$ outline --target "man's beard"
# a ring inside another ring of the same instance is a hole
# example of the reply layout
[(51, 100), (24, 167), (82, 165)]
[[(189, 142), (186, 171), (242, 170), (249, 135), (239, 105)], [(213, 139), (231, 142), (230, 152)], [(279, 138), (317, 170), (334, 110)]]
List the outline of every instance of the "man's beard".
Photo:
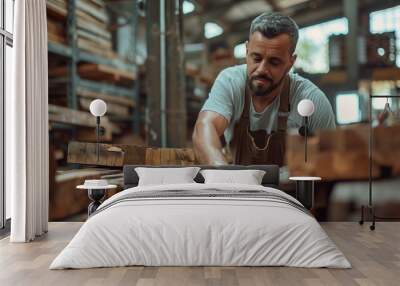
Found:
[[(248, 82), (249, 89), (252, 91), (255, 96), (261, 96), (259, 97), (267, 96), (277, 88), (279, 87), (286, 76), (286, 72), (278, 82), (279, 83), (274, 84), (272, 79), (262, 76), (254, 76), (249, 79)], [(261, 79), (270, 82), (270, 86), (265, 86), (253, 84), (253, 81), (257, 79)]]

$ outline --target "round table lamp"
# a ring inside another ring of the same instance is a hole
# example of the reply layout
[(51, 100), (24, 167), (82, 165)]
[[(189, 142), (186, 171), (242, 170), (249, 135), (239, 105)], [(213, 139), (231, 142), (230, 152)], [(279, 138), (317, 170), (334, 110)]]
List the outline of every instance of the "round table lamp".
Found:
[(299, 114), (303, 117), (304, 117), (304, 126), (305, 146), (305, 162), (307, 162), (307, 143), (308, 123), (308, 118), (314, 113), (315, 109), (315, 107), (312, 101), (308, 99), (304, 99), (300, 101), (297, 107), (297, 110)]
[(107, 106), (105, 102), (103, 100), (99, 99), (95, 99), (90, 103), (90, 107), (89, 107), (91, 114), (95, 116), (96, 118), (96, 147), (97, 163), (99, 160), (99, 152), (100, 154), (99, 147), (100, 127), (100, 117), (104, 115), (105, 114), (107, 110)]

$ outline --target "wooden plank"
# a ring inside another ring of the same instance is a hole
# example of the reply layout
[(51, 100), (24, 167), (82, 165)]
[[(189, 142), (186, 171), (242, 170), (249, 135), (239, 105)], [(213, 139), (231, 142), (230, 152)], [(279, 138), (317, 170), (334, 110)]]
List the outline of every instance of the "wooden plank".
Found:
[(123, 144), (99, 144), (100, 150), (100, 154), (99, 161), (97, 161), (96, 147), (95, 143), (74, 142), (74, 141), (69, 143), (68, 150), (68, 162), (73, 163), (108, 166), (113, 167), (121, 167), (127, 164), (165, 165), (193, 165), (197, 163), (195, 159), (193, 148), (151, 148), (143, 146)]
[(55, 189), (51, 198), (49, 206), (49, 220), (59, 220), (78, 213), (84, 212), (87, 208), (89, 201), (86, 190), (77, 190), (76, 186), (83, 183), (87, 179), (99, 179), (106, 175), (114, 174), (120, 171), (118, 170), (97, 169), (89, 168), (84, 169), (60, 171), (56, 172), (55, 181)]
[(67, 41), (66, 34), (63, 22), (53, 20), (50, 16), (47, 20), (48, 37), (48, 41), (54, 43), (66, 45)]
[(81, 64), (78, 69), (81, 76), (89, 79), (104, 78), (109, 79), (113, 81), (132, 81), (136, 79), (136, 74), (130, 71), (127, 71), (109, 66), (96, 64)]
[(395, 126), (385, 127), (381, 126), (374, 128), (373, 133), (373, 158), (376, 163), (382, 166), (391, 166), (395, 174), (398, 175), (400, 168), (400, 125), (393, 125)]
[(107, 83), (102, 83), (97, 81), (92, 81), (81, 78), (79, 82), (79, 86), (83, 88), (92, 90), (92, 91), (110, 94), (114, 94), (117, 96), (122, 96), (131, 97), (133, 93), (133, 90), (125, 87), (120, 87), (115, 85), (111, 85)]
[(76, 10), (77, 20), (77, 21), (86, 22), (91, 25), (94, 25), (103, 30), (107, 30), (107, 24), (98, 20), (95, 18), (91, 16), (80, 10)]
[(100, 47), (105, 49), (112, 50), (112, 44), (110, 39), (105, 39), (101, 37), (100, 36), (84, 30), (82, 29), (77, 29), (77, 33), (78, 39), (82, 38), (92, 42), (93, 43), (100, 46)]
[[(291, 135), (287, 137), (287, 163), (291, 176), (305, 175), (322, 177), (326, 180), (345, 180), (368, 179), (369, 173), (369, 154), (368, 150), (369, 142), (369, 125), (360, 125), (355, 127), (341, 128), (334, 130), (326, 130), (318, 132), (314, 137), (308, 139), (308, 160), (306, 164), (304, 161), (304, 138), (297, 135)], [(400, 156), (400, 126), (392, 126), (390, 127), (378, 127), (373, 130), (372, 174), (373, 178), (378, 178), (381, 174), (381, 167), (388, 167), (392, 169), (392, 174), (396, 175), (400, 169), (400, 163), (398, 159)]]
[(102, 29), (102, 28), (91, 23), (83, 20), (79, 18), (77, 20), (77, 28), (80, 30), (91, 33), (95, 35), (111, 42), (111, 33), (106, 29)]
[[(130, 112), (129, 107), (113, 103), (109, 102), (107, 102), (107, 114), (110, 115), (110, 114), (113, 115), (125, 116), (126, 117), (130, 115)], [(81, 109), (89, 111), (90, 109), (90, 105), (92, 101), (92, 99), (82, 98), (80, 98), (79, 101)]]
[(372, 80), (392, 80), (396, 81), (400, 79), (400, 68), (394, 67), (390, 68), (377, 68), (373, 69), (372, 76)]
[(347, 75), (345, 71), (339, 70), (333, 70), (328, 73), (321, 76), (320, 83), (323, 84), (342, 84), (346, 82), (347, 80)]
[(63, 21), (65, 21), (67, 16), (67, 7), (65, 3), (65, 6), (61, 5), (58, 4), (53, 1), (47, 1), (46, 4), (47, 15), (56, 19)]
[(59, 44), (67, 45), (67, 41), (65, 37), (58, 35), (50, 33), (48, 33), (48, 41), (52, 43)]
[(92, 3), (81, 0), (77, 0), (76, 2), (76, 6), (78, 10), (80, 10), (85, 13), (91, 16), (104, 23), (108, 23), (109, 22), (109, 18), (105, 10), (97, 6), (92, 4)]
[(103, 56), (109, 59), (114, 59), (118, 58), (118, 54), (113, 51), (108, 49), (104, 50), (103, 50), (98, 46), (92, 42), (82, 38), (80, 38), (77, 40), (77, 44), (80, 49), (90, 52), (90, 53), (98, 55)]
[(196, 164), (196, 162), (193, 150), (189, 148), (148, 148), (146, 151), (146, 164), (153, 165), (191, 165)]
[(82, 88), (78, 88), (77, 91), (77, 95), (81, 97), (93, 99), (97, 99), (98, 98), (103, 100), (107, 102), (107, 103), (111, 102), (117, 104), (123, 105), (128, 107), (133, 108), (135, 107), (135, 103), (132, 99), (125, 96), (118, 96), (102, 93), (93, 92)]
[(171, 153), (169, 149), (165, 148), (164, 148), (160, 150), (160, 164), (165, 165), (171, 164), (170, 155)]
[[(115, 82), (126, 83), (132, 82), (136, 78), (136, 74), (130, 71), (127, 71), (112, 67), (104, 65), (94, 64), (79, 64), (78, 69), (79, 74), (82, 78), (100, 81), (105, 81), (115, 83)], [(61, 66), (56, 68), (51, 68), (49, 71), (49, 77), (62, 77), (66, 76), (67, 72), (67, 66)]]
[[(95, 117), (91, 114), (87, 112), (75, 110), (64, 107), (49, 104), (49, 122), (55, 122), (84, 127), (91, 127), (96, 128), (96, 122)], [(106, 116), (103, 116), (101, 120), (101, 125), (105, 130), (105, 134), (101, 137), (105, 140), (112, 140), (112, 133), (117, 133), (121, 131), (118, 126), (110, 122)]]
[(161, 163), (161, 149), (159, 148), (147, 148), (146, 151), (146, 161), (145, 159), (146, 164), (153, 165), (160, 165)]
[(193, 149), (189, 148), (176, 148), (175, 150), (176, 161), (181, 163), (181, 165), (190, 165), (197, 164), (197, 163)]
[(53, 34), (63, 36), (65, 37), (65, 29), (63, 24), (57, 21), (51, 20), (53, 19), (49, 19), (48, 18), (47, 23), (48, 32)]
[(146, 157), (146, 147), (133, 145), (117, 144), (99, 144), (100, 148), (100, 156), (99, 161), (97, 161), (96, 146), (97, 144), (93, 143), (89, 143), (77, 142), (71, 141), (68, 146), (68, 163), (93, 164), (114, 167), (121, 167), (127, 164), (144, 164)]
[[(68, 107), (64, 107), (53, 105), (49, 105), (49, 120), (52, 121), (64, 123), (69, 123), (75, 125), (87, 127), (96, 127), (96, 121), (94, 116), (87, 112), (79, 111), (67, 108)], [(55, 118), (59, 119), (59, 121), (55, 120), (52, 119)]]
[(100, 8), (105, 8), (105, 5), (104, 0), (88, 0), (90, 3), (96, 5)]

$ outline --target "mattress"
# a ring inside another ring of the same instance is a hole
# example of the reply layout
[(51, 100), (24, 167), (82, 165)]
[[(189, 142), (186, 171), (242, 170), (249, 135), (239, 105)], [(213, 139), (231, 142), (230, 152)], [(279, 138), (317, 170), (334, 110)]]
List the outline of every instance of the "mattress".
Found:
[(140, 265), (149, 266), (277, 266), (351, 268), (350, 264), (343, 254), (330, 239), (312, 215), (294, 198), (277, 189), (262, 186), (233, 184), (205, 184), (193, 183), (189, 184), (163, 185), (134, 187), (116, 194), (104, 202), (98, 209), (82, 226), (75, 236), (50, 265), (50, 269), (109, 267)]

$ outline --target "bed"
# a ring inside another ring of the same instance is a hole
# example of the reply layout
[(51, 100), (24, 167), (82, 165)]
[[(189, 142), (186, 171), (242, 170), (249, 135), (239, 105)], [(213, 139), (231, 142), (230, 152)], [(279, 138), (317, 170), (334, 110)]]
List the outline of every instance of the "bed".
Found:
[(84, 224), (72, 240), (50, 265), (50, 269), (113, 267), (134, 265), (155, 266), (276, 266), (350, 268), (350, 264), (343, 254), (330, 239), (315, 219), (296, 199), (277, 189), (279, 182), (279, 168), (273, 165), (241, 166), (201, 166), (202, 169), (211, 168), (237, 170), (252, 169), (265, 170), (261, 185), (205, 183), (201, 174), (196, 175), (194, 183), (142, 186), (138, 186), (139, 178), (135, 168), (140, 166), (131, 165), (124, 167), (124, 176), (125, 190), (106, 200)]

